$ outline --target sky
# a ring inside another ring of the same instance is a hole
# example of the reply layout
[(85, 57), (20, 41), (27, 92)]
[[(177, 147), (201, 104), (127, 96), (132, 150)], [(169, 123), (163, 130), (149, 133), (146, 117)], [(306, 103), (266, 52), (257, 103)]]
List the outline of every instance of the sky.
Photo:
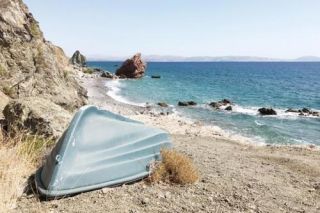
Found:
[(207, 56), (255, 56), (286, 59), (309, 55), (320, 56), (320, 0), (314, 0), (167, 0), (92, 0), (88, 1), (70, 0), (23, 0), (40, 23), (41, 28), (45, 35), (46, 39), (63, 48), (69, 57), (77, 48), (85, 55), (90, 57), (119, 56), (130, 56), (137, 52), (147, 55)]

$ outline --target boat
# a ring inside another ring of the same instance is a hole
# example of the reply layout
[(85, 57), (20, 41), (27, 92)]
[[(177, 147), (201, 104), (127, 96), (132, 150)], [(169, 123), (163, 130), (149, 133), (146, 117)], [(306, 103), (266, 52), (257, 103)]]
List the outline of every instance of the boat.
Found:
[(69, 195), (101, 188), (113, 186), (136, 181), (144, 178), (150, 174), (152, 162), (161, 160), (160, 153), (161, 149), (170, 148), (172, 144), (168, 134), (164, 131), (159, 129), (146, 126), (142, 123), (105, 110), (100, 109), (94, 106), (84, 106), (76, 113), (69, 126), (46, 159), (45, 164), (36, 172), (35, 179), (36, 186), (41, 195), (49, 197), (58, 197)]

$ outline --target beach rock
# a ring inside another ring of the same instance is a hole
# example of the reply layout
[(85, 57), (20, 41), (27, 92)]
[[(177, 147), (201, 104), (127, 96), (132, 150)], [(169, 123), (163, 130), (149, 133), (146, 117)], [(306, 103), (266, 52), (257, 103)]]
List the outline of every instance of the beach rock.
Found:
[(100, 76), (106, 78), (108, 78), (113, 79), (118, 77), (116, 76), (110, 72), (106, 71), (103, 71)]
[(232, 103), (229, 99), (224, 99), (219, 102), (223, 103), (225, 105), (229, 104), (233, 104)]
[(86, 58), (85, 56), (81, 54), (79, 50), (77, 50), (73, 55), (70, 60), (71, 64), (82, 67), (86, 66)]
[(77, 71), (69, 64), (69, 60), (64, 53), (62, 49), (45, 40), (41, 31), (38, 23), (30, 12), (25, 4), (20, 0), (1, 0), (0, 7), (0, 74), (0, 90), (11, 98), (37, 97), (41, 97), (51, 101), (59, 105), (68, 110), (73, 111), (86, 103), (86, 90), (78, 84), (75, 78)]
[(164, 102), (160, 102), (156, 104), (159, 106), (162, 107), (168, 107), (168, 104)]
[(222, 106), (221, 103), (217, 102), (213, 102), (209, 103), (210, 106), (214, 108), (218, 109)]
[(151, 78), (158, 79), (160, 79), (162, 77), (158, 75), (152, 75)]
[(277, 115), (276, 111), (274, 109), (270, 108), (261, 108), (257, 110), (259, 111), (258, 112), (262, 115)]
[(62, 135), (63, 132), (67, 126), (70, 121), (72, 116), (70, 112), (67, 111), (60, 106), (54, 103), (49, 100), (42, 98), (30, 97), (17, 100), (13, 100), (8, 103), (3, 112), (8, 126), (8, 130), (11, 134), (21, 130), (27, 130), (34, 134), (37, 134), (47, 136), (47, 137), (52, 136), (56, 138)]
[(121, 78), (142, 78), (144, 75), (146, 67), (146, 63), (142, 61), (141, 55), (140, 53), (136, 53), (131, 59), (127, 59), (122, 65), (118, 70), (117, 68), (116, 75), (119, 76)]
[(193, 101), (189, 101), (185, 102), (179, 101), (178, 104), (178, 106), (193, 106), (197, 105), (197, 103)]
[(232, 111), (232, 106), (229, 106), (225, 108), (225, 110), (230, 111)]

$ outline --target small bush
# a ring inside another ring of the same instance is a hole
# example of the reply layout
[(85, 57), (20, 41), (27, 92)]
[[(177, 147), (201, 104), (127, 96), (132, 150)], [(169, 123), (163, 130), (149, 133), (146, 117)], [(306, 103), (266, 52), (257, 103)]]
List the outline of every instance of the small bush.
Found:
[(0, 77), (7, 77), (8, 75), (8, 73), (6, 69), (0, 64)]
[(63, 72), (63, 76), (66, 80), (68, 78), (69, 74), (70, 73), (66, 70), (64, 70)]
[(6, 85), (2, 87), (2, 90), (4, 94), (12, 98), (14, 95), (14, 89), (11, 87)]
[(94, 71), (92, 69), (88, 68), (84, 68), (83, 73), (88, 74), (93, 74)]
[(185, 155), (174, 150), (162, 150), (161, 153), (162, 158), (162, 162), (158, 163), (155, 167), (147, 181), (154, 183), (161, 182), (168, 182), (185, 185), (186, 184), (191, 184), (196, 182), (199, 178), (198, 171), (193, 164), (191, 159)]
[(33, 22), (32, 22), (30, 26), (30, 32), (33, 37), (37, 38), (41, 36), (41, 32), (39, 27), (37, 23)]

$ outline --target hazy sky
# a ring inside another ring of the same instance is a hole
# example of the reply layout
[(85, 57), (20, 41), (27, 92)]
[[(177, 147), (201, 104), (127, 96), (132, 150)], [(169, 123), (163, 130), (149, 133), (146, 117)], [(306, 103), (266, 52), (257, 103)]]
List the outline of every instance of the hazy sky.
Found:
[(313, 55), (320, 56), (320, 0), (314, 0), (168, 0), (108, 0), (25, 0), (31, 11), (39, 22), (42, 29), (47, 39), (64, 48), (67, 54), (71, 55), (77, 48), (88, 56), (98, 55), (109, 56), (127, 56), (139, 51), (146, 55), (152, 54), (167, 55), (198, 56), (223, 56), (227, 55), (260, 56), (283, 58), (293, 58), (305, 55)]

